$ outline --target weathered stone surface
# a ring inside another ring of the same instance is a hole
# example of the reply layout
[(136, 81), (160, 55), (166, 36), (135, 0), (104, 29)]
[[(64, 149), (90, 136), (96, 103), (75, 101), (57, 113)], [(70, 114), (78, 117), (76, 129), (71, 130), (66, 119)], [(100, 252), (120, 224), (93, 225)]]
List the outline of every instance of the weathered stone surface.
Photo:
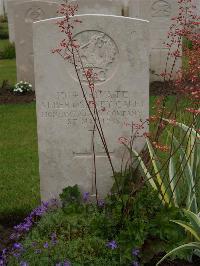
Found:
[[(79, 5), (79, 6), (78, 14), (90, 13), (94, 14), (95, 13), (102, 14), (121, 15), (122, 4), (121, 4), (120, 0), (75, 0), (71, 0), (72, 3), (76, 1)], [(14, 19), (14, 15), (16, 14), (15, 7), (18, 4), (29, 1), (27, 0), (7, 0), (8, 4), (8, 18), (9, 34), (9, 38), (10, 42), (15, 42)], [(48, 2), (52, 2), (63, 3), (63, 0), (44, 0), (42, 1)], [(36, 1), (38, 0), (32, 0), (32, 2)]]
[[(85, 104), (73, 65), (63, 60), (59, 55), (51, 54), (51, 49), (56, 47), (59, 40), (63, 40), (63, 36), (59, 31), (56, 24), (56, 18), (34, 23), (34, 46), (37, 114), (39, 151), (40, 165), (41, 193), (42, 201), (57, 196), (65, 186), (78, 184), (82, 191), (87, 191), (94, 194), (94, 172), (92, 142), (94, 123)], [(115, 16), (97, 15), (82, 15), (77, 17), (83, 21), (75, 30), (74, 35), (81, 46), (80, 53), (84, 66), (93, 67), (98, 74), (95, 89), (96, 100), (105, 136), (113, 163), (116, 170), (120, 169), (124, 147), (117, 141), (121, 136), (126, 137), (131, 136), (132, 126), (134, 133), (137, 127), (137, 123), (148, 118), (149, 104), (149, 56), (148, 21)], [(113, 184), (112, 172), (100, 140), (97, 129), (94, 133), (94, 142), (96, 155), (97, 177), (98, 192), (100, 197), (105, 196)], [(135, 149), (140, 150), (144, 143), (143, 132), (147, 130), (147, 125), (140, 132), (134, 143)], [(79, 72), (85, 91), (90, 100), (89, 90), (85, 83), (85, 77)]]
[(34, 69), (33, 46), (33, 38), (32, 25), (34, 21), (36, 21), (47, 18), (56, 17), (57, 15), (58, 4), (57, 3), (42, 1), (34, 1), (29, 2), (24, 2), (20, 4), (15, 5), (15, 24), (16, 40), (15, 44), (16, 50), (17, 78), (18, 81), (22, 80), (30, 82), (33, 86), (34, 90)]
[(78, 14), (100, 14), (117, 15), (121, 15), (122, 13), (122, 4), (120, 0), (79, 0), (73, 0), (70, 2), (78, 3), (79, 7)]
[[(7, 8), (8, 20), (9, 34), (9, 38), (10, 42), (15, 42), (15, 33), (14, 18), (16, 14), (15, 6), (19, 4), (21, 4), (25, 2), (34, 2), (38, 0), (31, 0), (33, 1), (27, 0), (7, 0)], [(60, 0), (43, 0), (43, 2), (53, 2), (61, 3), (64, 1)]]
[[(164, 44), (167, 39), (167, 35), (170, 27), (173, 22), (171, 19), (176, 16), (177, 16), (178, 12), (178, 6), (176, 0), (130, 0), (129, 5), (129, 17), (135, 17), (150, 20), (150, 45), (151, 49), (150, 62), (150, 73), (151, 81), (163, 79), (159, 75), (165, 70), (166, 62), (167, 58), (168, 50)], [(168, 63), (168, 67), (167, 69), (170, 73), (173, 63), (173, 59), (171, 58)], [(174, 71), (178, 70), (181, 65), (181, 62), (177, 60), (177, 63)]]
[(14, 8), (16, 4), (19, 4), (26, 1), (27, 0), (7, 0), (7, 11), (8, 21), (9, 37), (10, 42), (15, 42), (15, 38), (14, 25), (14, 19), (15, 13)]

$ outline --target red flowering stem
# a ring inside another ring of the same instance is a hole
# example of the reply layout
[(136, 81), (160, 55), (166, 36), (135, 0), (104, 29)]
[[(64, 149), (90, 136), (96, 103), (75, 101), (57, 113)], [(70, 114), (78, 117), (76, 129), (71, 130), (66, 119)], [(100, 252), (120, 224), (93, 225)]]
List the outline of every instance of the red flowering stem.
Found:
[[(116, 184), (119, 196), (121, 197), (122, 203), (123, 201), (119, 187), (118, 181), (115, 174), (114, 166), (113, 166), (109, 151), (108, 150), (107, 145), (105, 141), (104, 135), (102, 135), (103, 129), (102, 131), (101, 122), (100, 125), (98, 124), (94, 115), (91, 109), (86, 96), (81, 80), (79, 74), (77, 67), (76, 60), (75, 58), (73, 46), (72, 45), (72, 50), (73, 64), (75, 68), (76, 73), (79, 83), (83, 96), (83, 97), (85, 101), (89, 111), (93, 119), (95, 125), (98, 131), (100, 137), (104, 146), (105, 151), (111, 167)], [(96, 113), (98, 121), (99, 123), (100, 121), (98, 114), (98, 110)], [(79, 53), (78, 54), (79, 56)]]

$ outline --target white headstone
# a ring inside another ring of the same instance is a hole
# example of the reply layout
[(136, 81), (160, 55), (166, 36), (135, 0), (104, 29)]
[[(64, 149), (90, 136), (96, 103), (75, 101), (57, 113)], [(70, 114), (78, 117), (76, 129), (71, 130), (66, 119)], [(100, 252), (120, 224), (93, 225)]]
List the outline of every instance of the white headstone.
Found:
[(57, 17), (58, 4), (56, 3), (44, 1), (36, 1), (24, 2), (20, 4), (15, 5), (15, 24), (16, 42), (15, 41), (16, 52), (17, 77), (18, 81), (22, 80), (30, 82), (33, 86), (34, 90), (34, 69), (33, 46), (33, 37), (32, 26), (34, 21), (42, 20), (46, 18)]
[[(77, 184), (80, 186), (81, 190), (95, 193), (94, 184), (94, 171), (92, 145), (92, 138), (94, 123), (85, 104), (73, 65), (65, 61), (57, 54), (50, 54), (51, 49), (56, 47), (58, 42), (65, 37), (60, 33), (56, 24), (57, 18), (34, 23), (34, 46), (37, 113), (41, 190), (41, 197), (43, 201), (53, 197), (57, 197), (64, 187)], [(80, 52), (84, 66), (93, 67), (98, 74), (95, 90), (96, 101), (108, 147), (115, 169), (119, 171), (124, 147), (117, 142), (120, 137), (130, 137), (133, 125), (133, 132), (141, 120), (147, 120), (149, 113), (149, 58), (148, 21), (115, 16), (97, 15), (81, 15), (77, 17), (83, 22), (73, 32), (81, 47)], [(100, 197), (104, 197), (111, 187), (113, 182), (111, 169), (98, 134), (97, 129), (94, 133), (94, 142), (96, 154), (97, 178), (98, 193)], [(140, 131), (141, 136), (135, 139), (134, 147), (140, 151), (144, 144), (144, 139)], [(81, 76), (88, 98), (89, 90), (85, 83), (85, 77)], [(148, 130), (146, 125), (144, 131)]]
[(14, 23), (14, 19), (15, 13), (14, 9), (15, 5), (26, 1), (27, 0), (7, 0), (7, 11), (8, 21), (9, 37), (9, 41), (11, 42), (15, 42)]
[[(177, 0), (130, 0), (129, 5), (129, 17), (135, 17), (150, 20), (150, 45), (151, 49), (150, 58), (150, 75), (151, 81), (162, 80), (160, 74), (165, 71), (165, 68), (168, 55), (168, 50), (164, 44), (165, 40), (166, 42), (169, 29), (173, 22), (172, 18), (178, 15), (178, 7)], [(175, 58), (170, 57), (168, 64), (167, 72), (170, 72)], [(178, 70), (181, 65), (180, 60), (177, 60), (175, 69), (174, 70), (174, 74)]]
[[(10, 42), (15, 42), (15, 37), (14, 22), (14, 18), (16, 14), (15, 6), (19, 4), (21, 4), (25, 2), (31, 1), (29, 0), (7, 0), (7, 8), (8, 20), (9, 34), (9, 38)], [(63, 1), (61, 0), (43, 0), (43, 2), (52, 2), (63, 3)], [(33, 0), (30, 2), (34, 2), (38, 0)]]
[(78, 10), (78, 14), (100, 14), (121, 15), (122, 13), (122, 4), (120, 0), (71, 0), (72, 3), (77, 3), (79, 7)]

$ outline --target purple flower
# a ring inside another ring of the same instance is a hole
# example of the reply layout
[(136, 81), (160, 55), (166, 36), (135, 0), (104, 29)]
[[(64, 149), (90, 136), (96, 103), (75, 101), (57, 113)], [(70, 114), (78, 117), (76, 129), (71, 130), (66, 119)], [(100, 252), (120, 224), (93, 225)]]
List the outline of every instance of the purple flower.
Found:
[(100, 207), (104, 207), (105, 203), (104, 200), (100, 199), (102, 200), (98, 200), (98, 206)]
[(117, 244), (115, 240), (113, 240), (109, 242), (105, 245), (109, 248), (112, 249), (112, 250), (117, 248)]
[(2, 255), (5, 255), (7, 253), (7, 249), (5, 247), (2, 251)]
[(71, 263), (69, 261), (65, 261), (63, 264), (63, 266), (71, 266)]
[(132, 255), (137, 257), (139, 255), (140, 251), (140, 250), (136, 248), (132, 250)]
[(88, 201), (90, 196), (89, 192), (84, 192), (83, 195), (83, 199), (86, 203)]
[(23, 248), (22, 244), (18, 243), (14, 243), (13, 248), (16, 249), (22, 249)]
[(46, 243), (44, 243), (43, 247), (47, 249), (48, 249), (49, 245), (47, 241)]
[(13, 255), (15, 258), (19, 258), (21, 254), (19, 253), (13, 253)]
[(54, 266), (62, 266), (62, 265), (61, 261), (60, 263), (56, 263), (56, 265)]
[(28, 232), (35, 223), (36, 222), (36, 218), (39, 217), (43, 216), (48, 210), (51, 207), (57, 207), (59, 206), (57, 200), (55, 199), (53, 199), (47, 202), (42, 202), (42, 204), (31, 212), (29, 216), (25, 218), (23, 222), (20, 224), (14, 227), (15, 232), (10, 236), (10, 239), (17, 239), (24, 233)]
[(35, 247), (36, 246), (36, 242), (32, 242), (32, 247)]
[(35, 254), (41, 254), (41, 250), (40, 249), (36, 249), (35, 252)]
[(0, 266), (4, 266), (5, 264), (4, 265), (4, 260), (2, 259), (0, 259)]
[(29, 266), (27, 262), (22, 261), (21, 263), (20, 261), (20, 266)]
[(140, 266), (139, 262), (135, 261), (132, 263), (132, 266)]
[(51, 241), (53, 245), (56, 245), (57, 243), (57, 238), (56, 233), (53, 233), (51, 236)]

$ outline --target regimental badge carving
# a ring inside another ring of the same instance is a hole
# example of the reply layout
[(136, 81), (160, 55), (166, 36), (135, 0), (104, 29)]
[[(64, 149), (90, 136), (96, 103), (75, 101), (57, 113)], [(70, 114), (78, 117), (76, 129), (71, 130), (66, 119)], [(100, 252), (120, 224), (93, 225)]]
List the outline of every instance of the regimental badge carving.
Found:
[(44, 18), (44, 14), (45, 14), (43, 10), (39, 7), (36, 6), (31, 8), (26, 12), (25, 19), (25, 21), (28, 22), (33, 22), (41, 20)]
[(152, 5), (151, 9), (152, 15), (152, 17), (169, 17), (171, 13), (171, 8), (170, 4), (166, 1), (162, 0), (157, 0), (159, 1), (155, 1)]
[[(119, 59), (119, 52), (117, 46), (113, 40), (106, 34), (104, 32), (89, 30), (90, 31), (85, 31), (78, 34), (73, 38), (78, 42), (80, 46), (79, 51), (80, 56), (84, 69), (93, 69), (93, 72), (96, 74), (95, 83), (101, 83), (106, 81), (112, 77), (116, 71)], [(82, 68), (80, 63), (78, 69), (80, 77), (83, 82), (86, 82), (87, 80), (84, 74), (83, 68)]]

